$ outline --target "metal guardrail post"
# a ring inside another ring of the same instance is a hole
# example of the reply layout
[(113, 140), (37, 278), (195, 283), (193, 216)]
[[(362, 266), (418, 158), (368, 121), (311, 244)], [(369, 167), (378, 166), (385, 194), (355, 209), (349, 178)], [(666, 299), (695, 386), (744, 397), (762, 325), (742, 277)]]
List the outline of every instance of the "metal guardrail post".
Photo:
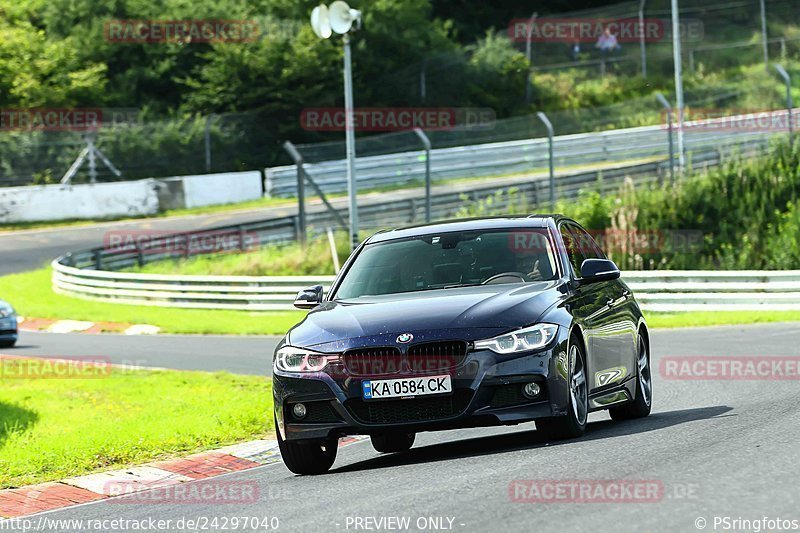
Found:
[(555, 207), (556, 198), (555, 183), (554, 160), (554, 130), (552, 124), (544, 112), (537, 112), (537, 116), (547, 129), (548, 137), (548, 148), (549, 170), (549, 191), (551, 208)]
[(305, 239), (306, 227), (306, 218), (304, 200), (304, 184), (306, 179), (320, 198), (327, 209), (342, 228), (347, 230), (350, 226), (345, 221), (339, 212), (331, 204), (322, 190), (306, 171), (304, 165), (304, 159), (298, 150), (290, 141), (286, 141), (283, 146), (295, 163), (297, 167), (298, 191), (298, 196), (303, 195), (301, 200), (299, 196), (299, 208), (301, 220), (300, 228)]
[(674, 166), (674, 151), (672, 119), (672, 108), (669, 102), (662, 93), (657, 92), (655, 96), (665, 109), (667, 114), (668, 132), (669, 159), (670, 177), (670, 185), (674, 186), (675, 181)]
[(419, 138), (423, 144), (426, 153), (425, 158), (425, 184), (426, 198), (425, 211), (426, 223), (431, 223), (431, 169), (430, 165), (431, 143), (429, 139), (425, 134), (422, 129), (416, 127), (413, 131)]
[(210, 130), (212, 121), (218, 116), (213, 113), (207, 117), (205, 126), (204, 137), (205, 156), (205, 160), (206, 172), (211, 173), (211, 147)]
[(297, 188), (298, 208), (297, 231), (297, 239), (301, 246), (305, 248), (307, 239), (306, 226), (305, 197), (305, 192), (304, 187), (305, 183), (303, 165), (304, 160), (302, 156), (290, 141), (286, 141), (283, 146), (293, 159), (297, 169)]
[(246, 241), (246, 231), (243, 225), (239, 225), (238, 230), (239, 250), (243, 252), (247, 250)]
[(96, 270), (102, 270), (103, 268), (101, 250), (96, 248), (93, 252), (93, 256), (94, 264)]
[(786, 86), (787, 121), (790, 146), (793, 146), (793, 101), (791, 91), (791, 79), (789, 75), (782, 65), (775, 63), (774, 67), (783, 80)]

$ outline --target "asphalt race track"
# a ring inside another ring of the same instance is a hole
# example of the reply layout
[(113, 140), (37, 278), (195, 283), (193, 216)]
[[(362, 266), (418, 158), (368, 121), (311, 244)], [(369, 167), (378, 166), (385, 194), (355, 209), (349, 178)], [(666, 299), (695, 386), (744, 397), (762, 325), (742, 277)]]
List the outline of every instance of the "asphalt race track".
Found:
[(14, 355), (56, 358), (60, 357), (73, 358), (84, 357), (97, 358), (110, 363), (149, 367), (161, 367), (180, 370), (225, 371), (241, 374), (271, 375), (272, 355), (280, 337), (249, 337), (202, 335), (184, 335), (128, 336), (109, 334), (64, 334), (21, 331), (17, 346), (12, 349), (0, 349), (0, 352)]
[[(548, 443), (530, 424), (512, 428), (464, 430), (419, 435), (410, 453), (380, 456), (366, 440), (343, 447), (331, 473), (318, 477), (296, 477), (279, 463), (214, 479), (230, 482), (257, 482), (261, 499), (255, 504), (154, 504), (101, 502), (45, 514), (50, 519), (173, 519), (208, 517), (277, 517), (282, 531), (351, 531), (380, 530), (375, 521), (408, 517), (412, 531), (439, 518), (445, 530), (464, 531), (674, 531), (723, 530), (714, 519), (800, 519), (798, 480), (800, 473), (800, 391), (795, 380), (714, 380), (698, 381), (666, 379), (657, 371), (662, 358), (681, 356), (800, 356), (800, 324), (777, 324), (653, 332), (654, 410), (650, 417), (639, 421), (612, 422), (606, 414), (593, 414), (585, 437), (565, 443)], [(536, 480), (540, 486), (548, 480), (627, 480), (659, 486), (658, 497), (627, 503), (570, 502), (538, 503), (512, 501), (519, 480)], [(166, 337), (161, 352), (154, 343), (153, 365), (180, 368), (191, 367), (188, 353), (195, 353), (197, 369), (226, 367), (239, 372), (263, 373), (263, 353), (269, 353), (274, 339), (229, 339), (237, 357), (228, 357), (220, 351), (226, 339), (186, 338), (179, 350)], [(106, 350), (111, 357), (125, 357), (129, 348), (138, 354), (152, 346), (113, 336), (81, 336), (63, 344), (85, 342), (83, 350)], [(25, 335), (22, 345), (39, 343), (43, 349), (51, 337)], [(263, 352), (252, 347), (263, 343)], [(92, 349), (93, 341), (103, 345)]]
[(146, 232), (157, 235), (199, 230), (234, 224), (256, 221), (275, 216), (284, 216), (296, 212), (296, 207), (288, 206), (265, 209), (253, 209), (206, 215), (196, 215), (146, 219), (122, 222), (112, 222), (46, 229), (37, 229), (7, 232), (0, 232), (0, 248), (3, 260), (0, 264), (0, 275), (14, 273), (39, 268), (47, 264), (55, 258), (67, 253), (100, 246), (104, 243), (104, 235), (108, 232)]

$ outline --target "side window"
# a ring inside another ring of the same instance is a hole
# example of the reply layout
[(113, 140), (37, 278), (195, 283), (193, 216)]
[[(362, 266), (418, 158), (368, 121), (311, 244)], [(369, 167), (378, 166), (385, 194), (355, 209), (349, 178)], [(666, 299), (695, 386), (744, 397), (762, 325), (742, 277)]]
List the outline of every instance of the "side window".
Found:
[(580, 250), (585, 259), (606, 259), (605, 255), (602, 251), (597, 243), (591, 235), (580, 227), (570, 224), (569, 227), (570, 232), (573, 233), (578, 244)]
[(561, 236), (564, 243), (565, 249), (567, 255), (575, 277), (580, 277), (580, 269), (583, 259), (579, 252), (579, 247), (573, 234), (569, 231), (569, 227), (565, 224), (560, 227)]
[(580, 268), (584, 260), (589, 259), (605, 259), (606, 257), (592, 237), (584, 230), (579, 227), (572, 224), (563, 224), (561, 227), (561, 234), (567, 249), (566, 250), (568, 256), (576, 277), (581, 277), (581, 272)]

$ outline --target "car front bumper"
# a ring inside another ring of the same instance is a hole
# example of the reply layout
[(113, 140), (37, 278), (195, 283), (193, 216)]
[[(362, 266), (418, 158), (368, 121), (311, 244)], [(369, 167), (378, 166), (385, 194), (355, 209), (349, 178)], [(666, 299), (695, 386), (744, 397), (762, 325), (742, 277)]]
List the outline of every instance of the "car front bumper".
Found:
[[(461, 365), (450, 372), (453, 390), (452, 394), (401, 399), (365, 400), (361, 399), (361, 382), (366, 379), (385, 379), (342, 375), (333, 376), (327, 373), (300, 374), (275, 371), (273, 378), (273, 391), (277, 428), (284, 440), (314, 439), (359, 434), (373, 434), (391, 430), (414, 432), (512, 424), (566, 414), (569, 390), (566, 375), (566, 340), (561, 334), (554, 344), (543, 350), (522, 355), (502, 356), (488, 350), (470, 351)], [(533, 381), (542, 389), (535, 399), (525, 398), (521, 392), (522, 386)], [(290, 409), (296, 403), (304, 403), (308, 414), (301, 420), (295, 418)]]

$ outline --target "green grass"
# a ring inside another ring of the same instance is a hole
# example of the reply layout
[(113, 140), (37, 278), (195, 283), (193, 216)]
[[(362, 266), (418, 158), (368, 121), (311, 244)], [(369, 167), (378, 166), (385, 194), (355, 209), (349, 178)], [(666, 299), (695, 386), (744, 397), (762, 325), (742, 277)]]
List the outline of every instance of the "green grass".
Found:
[(96, 470), (117, 468), (213, 448), (239, 441), (270, 436), (274, 430), (270, 414), (272, 403), (271, 383), (267, 378), (216, 373), (161, 371), (129, 371), (112, 369), (107, 374), (92, 378), (66, 379), (9, 378), (8, 365), (13, 361), (3, 360), (4, 375), (0, 376), (0, 488), (14, 487), (88, 473)]
[(51, 271), (49, 267), (30, 272), (0, 277), (0, 293), (4, 299), (12, 302), (20, 315), (40, 318), (69, 319), (99, 322), (103, 321), (154, 325), (160, 327), (163, 333), (186, 334), (283, 334), (292, 326), (302, 320), (305, 314), (299, 311), (263, 312), (176, 309), (118, 304), (83, 300), (54, 293), (51, 287)]
[(800, 322), (800, 311), (705, 311), (703, 312), (669, 313), (645, 313), (646, 320), (650, 328), (656, 329), (691, 327), (699, 327), (725, 325), (736, 325), (783, 322)]
[[(305, 250), (298, 244), (270, 246), (242, 253), (207, 255), (200, 255), (185, 259), (167, 260), (150, 263), (140, 267), (133, 267), (129, 271), (141, 273), (181, 275), (281, 276), (314, 275), (335, 275), (335, 270), (327, 237), (310, 239)], [(335, 239), (340, 265), (344, 263), (351, 252), (347, 234), (343, 232), (335, 232)], [(365, 240), (371, 233), (361, 231), (360, 238)]]

